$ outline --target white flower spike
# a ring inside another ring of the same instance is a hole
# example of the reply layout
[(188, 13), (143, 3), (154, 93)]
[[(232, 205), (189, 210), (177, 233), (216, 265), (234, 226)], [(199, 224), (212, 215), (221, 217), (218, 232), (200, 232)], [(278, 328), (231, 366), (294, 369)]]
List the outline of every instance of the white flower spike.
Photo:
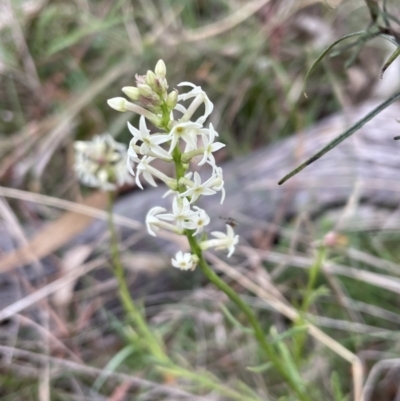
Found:
[[(188, 82), (180, 82), (181, 94), (175, 88), (168, 92), (167, 69), (163, 61), (159, 60), (153, 71), (149, 71), (144, 75), (136, 75), (136, 86), (126, 86), (122, 90), (131, 101), (119, 97), (108, 100), (109, 106), (121, 112), (130, 111), (141, 115), (138, 129), (128, 122), (128, 128), (132, 135), (125, 161), (125, 171), (129, 171), (135, 177), (137, 185), (143, 189), (141, 178), (153, 186), (157, 186), (156, 179), (164, 182), (169, 189), (163, 197), (173, 194), (172, 213), (161, 207), (152, 207), (146, 217), (146, 226), (150, 235), (156, 236), (159, 230), (167, 230), (178, 234), (187, 236), (190, 243), (197, 240), (192, 238), (202, 234), (205, 228), (210, 222), (210, 218), (206, 211), (194, 205), (201, 196), (211, 196), (221, 191), (221, 205), (225, 197), (224, 181), (222, 168), (217, 166), (214, 153), (224, 147), (223, 143), (216, 141), (218, 134), (210, 122), (207, 129), (204, 125), (213, 110), (213, 104), (201, 87)], [(211, 233), (214, 238), (197, 243), (202, 250), (212, 248), (228, 250), (228, 258), (234, 251), (239, 238), (228, 224), (226, 233), (216, 231)], [(193, 270), (199, 261), (199, 255), (179, 251), (171, 261), (173, 266), (182, 270)], [(193, 161), (197, 161), (199, 166), (208, 165), (212, 174), (203, 183), (199, 173), (189, 169)], [(172, 169), (164, 170), (161, 162), (156, 169), (151, 163), (156, 160), (173, 163), (177, 178), (168, 177), (164, 172)], [(95, 178), (103, 183), (108, 181), (108, 175), (100, 170)], [(146, 119), (158, 128), (158, 132), (153, 133), (148, 129)], [(199, 118), (193, 119), (194, 114), (200, 114)], [(178, 118), (173, 117), (178, 113)]]
[(126, 145), (116, 142), (110, 134), (104, 134), (95, 137), (92, 141), (76, 141), (74, 144), (76, 156), (74, 167), (77, 175), (82, 183), (91, 187), (96, 187), (105, 190), (114, 190), (118, 187), (126, 183), (132, 183), (132, 180), (128, 173), (127, 164), (127, 156)]

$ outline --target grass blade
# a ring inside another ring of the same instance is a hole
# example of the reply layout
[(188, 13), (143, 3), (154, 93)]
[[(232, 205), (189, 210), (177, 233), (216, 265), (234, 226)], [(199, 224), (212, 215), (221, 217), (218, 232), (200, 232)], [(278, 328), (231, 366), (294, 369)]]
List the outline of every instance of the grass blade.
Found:
[(307, 83), (308, 79), (311, 74), (326, 55), (331, 49), (344, 40), (356, 36), (365, 34), (369, 33), (366, 31), (358, 31), (344, 36), (339, 39), (330, 45), (325, 49), (323, 51), (317, 58), (313, 63), (307, 72), (307, 73), (304, 80), (303, 91), (304, 95), (307, 97), (305, 90)]
[(335, 138), (319, 151), (303, 163), (289, 173), (281, 179), (278, 183), (278, 185), (281, 185), (289, 179), (298, 173), (328, 152), (350, 136), (378, 114), (391, 104), (400, 99), (400, 92), (398, 92), (392, 96), (374, 109), (369, 113), (362, 119), (357, 122), (346, 131)]
[(382, 68), (381, 74), (381, 78), (383, 78), (383, 75), (387, 69), (400, 55), (400, 47), (398, 47), (391, 55)]

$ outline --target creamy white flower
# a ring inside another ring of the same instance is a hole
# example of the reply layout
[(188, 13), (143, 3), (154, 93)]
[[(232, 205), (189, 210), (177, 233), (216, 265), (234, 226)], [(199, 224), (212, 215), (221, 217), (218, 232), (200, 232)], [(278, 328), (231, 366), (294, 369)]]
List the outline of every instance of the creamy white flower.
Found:
[(220, 232), (216, 231), (210, 234), (217, 238), (215, 239), (208, 240), (200, 243), (200, 247), (203, 251), (211, 247), (215, 247), (215, 249), (229, 249), (228, 256), (229, 257), (232, 255), (235, 249), (235, 245), (239, 242), (239, 236), (235, 234), (233, 229), (230, 225), (226, 225), (227, 233)]
[(152, 207), (148, 212), (146, 216), (146, 225), (148, 233), (153, 236), (157, 236), (156, 235), (155, 231), (159, 230), (158, 224), (160, 221), (157, 215), (166, 211), (166, 209), (162, 207)]
[(197, 235), (203, 231), (204, 227), (210, 223), (210, 218), (204, 210), (196, 206), (192, 207), (198, 211), (192, 216), (190, 217), (188, 221), (183, 224), (184, 228), (192, 230), (196, 230), (193, 234), (193, 236)]
[(185, 141), (187, 145), (194, 149), (197, 148), (197, 135), (201, 133), (200, 129), (203, 128), (201, 124), (194, 123), (189, 121), (190, 122), (185, 122), (176, 124), (172, 129), (170, 133), (171, 137), (171, 143), (169, 153), (173, 153), (172, 152), (181, 138)]
[(175, 180), (167, 176), (163, 173), (154, 167), (149, 164), (156, 158), (148, 156), (143, 156), (142, 159), (131, 157), (134, 162), (138, 163), (136, 171), (136, 183), (142, 190), (143, 187), (140, 181), (140, 174), (143, 173), (143, 176), (148, 183), (153, 186), (158, 187), (153, 177), (154, 176), (163, 181), (167, 184), (170, 188), (175, 187)]
[(74, 167), (77, 175), (82, 183), (88, 186), (100, 188), (104, 190), (113, 190), (125, 183), (131, 183), (132, 181), (128, 173), (127, 164), (127, 153), (125, 144), (116, 142), (110, 134), (97, 135), (92, 141), (76, 141), (74, 144), (76, 155), (75, 163)]
[(171, 260), (172, 265), (177, 268), (183, 270), (193, 270), (196, 266), (196, 262), (194, 256), (196, 256), (189, 253), (184, 253), (180, 250), (175, 256), (175, 260), (173, 257)]
[(134, 162), (139, 160), (137, 154), (131, 146), (129, 146), (127, 154), (127, 167), (129, 172), (134, 176), (135, 176), (134, 167)]
[(214, 190), (210, 189), (210, 184), (214, 178), (214, 174), (210, 179), (203, 183), (201, 181), (201, 177), (196, 171), (194, 174), (194, 181), (185, 180), (185, 184), (187, 187), (187, 191), (181, 193), (180, 197), (191, 197), (190, 203), (195, 202), (202, 194), (207, 196), (212, 195), (216, 193)]
[(196, 123), (203, 124), (207, 118), (213, 111), (213, 104), (205, 93), (200, 86), (197, 86), (189, 82), (183, 82), (177, 85), (180, 86), (189, 86), (193, 88), (192, 90), (184, 94), (180, 94), (178, 97), (178, 101), (184, 101), (193, 98), (195, 98), (182, 117), (182, 121), (188, 121), (201, 104), (204, 103), (205, 109), (204, 114), (196, 120)]
[(217, 167), (209, 162), (208, 162), (213, 168), (214, 169), (212, 177), (206, 182), (209, 182), (209, 188), (217, 192), (221, 191), (221, 200), (220, 205), (224, 202), (225, 197), (225, 193), (223, 175), (223, 171), (221, 167)]
[(169, 221), (175, 221), (178, 228), (185, 228), (185, 221), (190, 219), (196, 215), (197, 213), (190, 209), (190, 203), (187, 198), (183, 198), (175, 197), (173, 200), (173, 206), (172, 204), (173, 214), (165, 214), (159, 215), (159, 218)]
[(174, 232), (178, 234), (183, 234), (183, 230), (170, 223), (160, 220), (160, 215), (167, 210), (162, 207), (154, 207), (149, 210), (146, 216), (146, 225), (148, 233), (153, 236), (156, 236), (156, 232), (161, 228)]
[(210, 122), (210, 126), (208, 135), (202, 134), (202, 138), (204, 146), (204, 154), (202, 159), (198, 164), (199, 166), (205, 164), (208, 159), (210, 165), (212, 165), (214, 169), (216, 167), (215, 163), (215, 159), (212, 153), (226, 146), (224, 144), (220, 142), (214, 142), (214, 140), (216, 135), (216, 131), (214, 129), (212, 124)]
[(156, 134), (150, 135), (150, 131), (147, 129), (145, 117), (141, 116), (139, 126), (139, 131), (128, 122), (128, 128), (131, 133), (133, 137), (130, 143), (130, 148), (134, 145), (139, 141), (143, 141), (140, 147), (140, 153), (143, 155), (148, 155), (150, 152), (156, 156), (165, 159), (171, 160), (172, 158), (168, 152), (158, 145), (170, 141), (170, 135), (164, 134)]

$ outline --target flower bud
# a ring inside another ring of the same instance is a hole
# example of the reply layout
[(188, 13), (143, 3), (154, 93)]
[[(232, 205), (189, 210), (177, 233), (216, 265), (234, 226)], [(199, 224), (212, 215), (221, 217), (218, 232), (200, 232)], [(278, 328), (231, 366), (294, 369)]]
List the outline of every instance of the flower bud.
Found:
[(130, 99), (136, 101), (139, 99), (140, 93), (139, 89), (135, 87), (129, 86), (127, 87), (123, 87), (122, 90)]
[(116, 98), (108, 99), (107, 101), (108, 105), (112, 108), (116, 110), (121, 112), (125, 112), (127, 111), (126, 107), (127, 103), (127, 101), (125, 98), (119, 97), (114, 97)]
[(149, 85), (145, 84), (139, 84), (138, 87), (139, 94), (140, 96), (152, 98), (154, 96), (154, 92), (150, 87)]
[(157, 63), (155, 67), (155, 73), (157, 76), (158, 77), (164, 78), (166, 75), (166, 67), (164, 61), (160, 59)]
[(154, 90), (157, 84), (156, 83), (156, 79), (157, 79), (155, 74), (154, 73), (154, 72), (149, 70), (146, 75), (146, 82), (148, 86)]
[(166, 102), (169, 110), (173, 110), (175, 107), (177, 103), (178, 95), (178, 91), (176, 90), (172, 90), (168, 95), (167, 100)]

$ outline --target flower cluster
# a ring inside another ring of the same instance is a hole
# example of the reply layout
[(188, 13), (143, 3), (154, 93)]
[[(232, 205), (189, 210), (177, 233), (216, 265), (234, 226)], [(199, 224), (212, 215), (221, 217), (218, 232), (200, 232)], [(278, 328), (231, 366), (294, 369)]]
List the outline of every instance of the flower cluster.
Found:
[(75, 159), (75, 171), (80, 180), (86, 185), (92, 187), (96, 187), (107, 191), (111, 191), (124, 184), (132, 182), (132, 178), (129, 174), (126, 166), (128, 159), (126, 145), (116, 142), (110, 134), (97, 135), (92, 141), (76, 141), (74, 144), (76, 156)]
[[(172, 210), (169, 214), (165, 208), (153, 207), (146, 216), (146, 226), (150, 235), (156, 236), (159, 230), (168, 230), (190, 238), (201, 234), (201, 240), (198, 244), (200, 249), (204, 250), (212, 247), (218, 249), (228, 249), (228, 257), (233, 253), (238, 240), (231, 226), (227, 225), (227, 232), (212, 232), (213, 239), (207, 239), (203, 230), (211, 221), (206, 211), (193, 204), (202, 196), (209, 196), (221, 192), (221, 205), (225, 197), (223, 170), (216, 165), (214, 153), (226, 145), (217, 141), (218, 135), (211, 123), (205, 124), (213, 109), (213, 104), (201, 87), (188, 82), (182, 82), (177, 86), (188, 90), (180, 95), (176, 89), (169, 92), (165, 64), (161, 59), (153, 71), (148, 71), (145, 76), (136, 75), (136, 86), (125, 87), (121, 89), (129, 99), (118, 97), (108, 100), (109, 107), (121, 112), (131, 111), (140, 115), (139, 126), (135, 127), (128, 122), (128, 128), (132, 136), (127, 153), (127, 169), (135, 178), (137, 185), (143, 189), (143, 180), (153, 186), (157, 186), (157, 181), (163, 181), (169, 189), (165, 196), (173, 195)], [(197, 255), (179, 252), (172, 261), (172, 265), (183, 270), (194, 269), (199, 260)], [(176, 177), (169, 177), (153, 164), (156, 159), (175, 164)], [(199, 166), (208, 165), (212, 174), (204, 181), (198, 172), (190, 172), (189, 168), (194, 162)], [(157, 132), (150, 132), (147, 121), (155, 127)]]

